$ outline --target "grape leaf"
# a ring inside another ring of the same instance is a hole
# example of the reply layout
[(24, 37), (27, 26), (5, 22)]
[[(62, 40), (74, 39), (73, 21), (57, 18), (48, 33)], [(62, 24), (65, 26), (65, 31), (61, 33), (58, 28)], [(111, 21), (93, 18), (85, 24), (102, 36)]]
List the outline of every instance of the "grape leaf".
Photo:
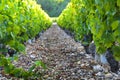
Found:
[(119, 6), (120, 8), (120, 0), (117, 0), (117, 6)]
[(118, 20), (116, 21), (115, 21), (111, 24), (112, 28), (112, 30), (118, 29), (117, 28), (120, 22)]

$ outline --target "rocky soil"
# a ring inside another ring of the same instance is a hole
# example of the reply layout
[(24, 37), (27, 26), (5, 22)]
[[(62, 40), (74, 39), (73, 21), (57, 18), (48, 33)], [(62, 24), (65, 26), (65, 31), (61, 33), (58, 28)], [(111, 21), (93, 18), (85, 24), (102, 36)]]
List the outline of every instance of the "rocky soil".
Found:
[[(102, 64), (95, 61), (91, 54), (86, 54), (86, 53), (83, 46), (82, 47), (81, 43), (75, 42), (73, 38), (65, 33), (56, 23), (54, 23), (51, 28), (50, 28), (43, 33), (41, 33), (38, 39), (30, 41), (30, 39), (26, 44), (26, 49), (27, 53), (26, 55), (22, 54), (19, 55), (19, 59), (17, 62), (13, 62), (17, 67), (21, 67), (27, 70), (36, 60), (41, 60), (47, 65), (47, 69), (45, 71), (41, 68), (38, 68), (37, 71), (43, 72), (43, 80), (120, 80), (120, 74), (119, 70), (118, 73), (112, 73), (110, 70), (109, 65), (102, 65)], [(0, 80), (14, 80), (12, 77), (0, 74)], [(19, 79), (14, 79), (17, 80)]]

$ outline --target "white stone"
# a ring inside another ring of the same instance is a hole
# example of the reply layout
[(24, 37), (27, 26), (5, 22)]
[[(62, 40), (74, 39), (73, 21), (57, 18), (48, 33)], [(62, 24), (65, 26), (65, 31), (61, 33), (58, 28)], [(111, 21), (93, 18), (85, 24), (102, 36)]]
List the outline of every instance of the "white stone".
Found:
[(81, 73), (81, 70), (78, 70), (77, 73)]
[(30, 38), (27, 42), (30, 44), (32, 44), (32, 40)]
[(109, 73), (104, 76), (107, 78), (112, 78), (114, 76), (110, 73)]
[(105, 75), (101, 72), (99, 72), (95, 75), (101, 77), (101, 76)]
[(78, 61), (77, 64), (81, 64), (81, 61)]
[(32, 55), (29, 56), (34, 59), (36, 57), (33, 53)]
[(93, 66), (93, 70), (96, 72), (101, 71), (103, 71), (103, 67), (99, 65), (95, 65), (97, 66)]
[(84, 67), (85, 65), (86, 64), (81, 64), (81, 67)]
[(92, 57), (91, 56), (87, 54), (84, 55), (86, 55), (86, 59), (87, 57), (88, 59)]
[(90, 78), (89, 80), (96, 80), (94, 78)]

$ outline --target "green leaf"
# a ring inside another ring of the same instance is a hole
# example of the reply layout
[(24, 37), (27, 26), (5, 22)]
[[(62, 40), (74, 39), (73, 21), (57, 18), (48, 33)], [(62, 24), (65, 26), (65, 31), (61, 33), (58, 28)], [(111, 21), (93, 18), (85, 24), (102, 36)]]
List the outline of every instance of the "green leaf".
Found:
[(18, 43), (17, 47), (16, 45), (18, 51), (23, 52), (25, 52), (25, 46), (23, 45), (24, 44)]
[(119, 20), (115, 21), (111, 24), (112, 28), (112, 30), (118, 29), (117, 28), (119, 24), (119, 21), (117, 21)]
[(116, 37), (120, 35), (120, 33), (118, 29), (116, 29), (113, 34), (115, 38)]
[(18, 54), (17, 53), (13, 56), (14, 60), (16, 60), (17, 62), (18, 58)]
[(114, 55), (115, 59), (119, 61), (120, 61), (120, 46), (115, 46), (112, 48)]
[[(102, 45), (98, 47), (96, 47), (96, 50), (98, 54), (102, 54), (105, 53), (106, 50), (106, 48), (104, 47)], [(102, 46), (102, 47), (101, 46)]]
[(20, 27), (19, 26), (15, 26), (14, 25), (13, 30), (15, 34), (16, 35), (20, 33)]
[(101, 2), (99, 0), (95, 0), (95, 3), (98, 4)]
[(6, 66), (4, 65), (8, 64), (7, 60), (4, 56), (0, 54), (0, 66)]
[(0, 48), (0, 52), (7, 52), (8, 50), (4, 48)]
[(14, 75), (16, 76), (14, 77), (19, 77), (20, 75), (20, 70), (19, 69), (16, 69), (12, 70), (11, 74)]
[(120, 36), (117, 38), (117, 42), (120, 43)]
[(16, 42), (15, 40), (11, 40), (8, 42), (6, 43), (12, 47), (14, 47), (14, 46)]
[(10, 69), (8, 65), (3, 67), (5, 68), (4, 69), (6, 73), (10, 73)]
[(34, 66), (30, 67), (28, 71), (31, 72), (35, 69), (36, 65), (32, 65)]
[(41, 65), (41, 61), (36, 61), (35, 64), (36, 66), (40, 66)]
[(89, 46), (89, 42), (84, 42), (86, 41), (82, 42), (82, 44), (87, 46), (88, 44)]
[(119, 6), (120, 8), (120, 0), (117, 0), (117, 6)]
[(10, 33), (13, 39), (15, 39), (14, 33), (12, 32)]
[(36, 66), (40, 66), (44, 68), (45, 70), (47, 68), (45, 64), (41, 61), (36, 61), (35, 64)]

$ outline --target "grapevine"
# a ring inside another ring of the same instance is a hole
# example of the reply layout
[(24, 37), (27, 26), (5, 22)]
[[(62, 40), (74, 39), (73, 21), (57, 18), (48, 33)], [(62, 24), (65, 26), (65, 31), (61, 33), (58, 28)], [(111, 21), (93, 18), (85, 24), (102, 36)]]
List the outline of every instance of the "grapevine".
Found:
[[(87, 35), (92, 34), (92, 37), (94, 42), (96, 46), (96, 49), (97, 53), (101, 54), (105, 53), (107, 49), (111, 49), (111, 50), (114, 54), (114, 58), (115, 56), (116, 60), (120, 60), (120, 53), (119, 55), (120, 47), (120, 14), (119, 16), (120, 8), (120, 0), (101, 0), (103, 1), (95, 0), (71, 0), (70, 5), (69, 4), (59, 17), (57, 23), (64, 28), (66, 28), (70, 30), (72, 29), (72, 33), (73, 31), (75, 34), (75, 38), (78, 40), (82, 40), (84, 35)], [(88, 39), (87, 43), (88, 45), (91, 41), (91, 40), (89, 41)]]
[(45, 65), (41, 62), (34, 62), (38, 64), (34, 64), (29, 70), (30, 71), (23, 70), (25, 69), (15, 67), (10, 59), (13, 57), (14, 60), (14, 56), (6, 57), (1, 54), (6, 53), (8, 53), (7, 52), (6, 48), (10, 48), (15, 51), (25, 53), (25, 45), (23, 43), (27, 41), (29, 39), (34, 38), (37, 34), (43, 30), (44, 30), (51, 26), (52, 21), (51, 20), (49, 16), (42, 10), (40, 5), (37, 4), (35, 0), (0, 0), (0, 66), (4, 68), (5, 73), (10, 74), (12, 76), (18, 77), (19, 78), (30, 79), (31, 77), (35, 78), (36, 77), (40, 79), (41, 79), (41, 75), (39, 75), (34, 72), (33, 73), (33, 69), (41, 65)]

